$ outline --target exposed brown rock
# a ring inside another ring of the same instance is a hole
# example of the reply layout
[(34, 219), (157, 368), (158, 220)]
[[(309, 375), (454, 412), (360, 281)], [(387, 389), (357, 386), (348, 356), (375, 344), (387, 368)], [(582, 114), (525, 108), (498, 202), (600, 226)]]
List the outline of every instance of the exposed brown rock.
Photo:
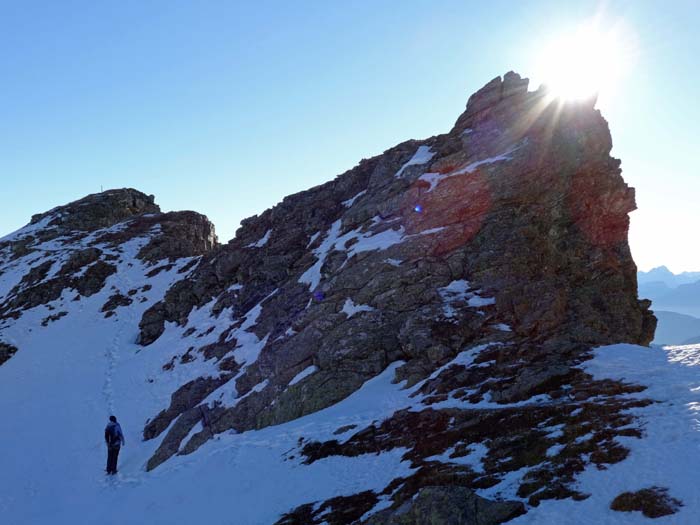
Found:
[[(219, 432), (248, 430), (289, 421), (342, 400), (393, 362), (403, 360), (396, 377), (414, 386), (465, 349), (486, 343), (476, 367), (449, 367), (421, 387), (425, 409), (396, 413), (381, 425), (358, 429), (348, 440), (303, 444), (300, 454), (310, 462), (333, 455), (354, 455), (405, 447), (418, 473), (385, 489), (393, 495), (392, 516), (431, 485), (476, 488), (494, 485), (504, 473), (530, 468), (518, 492), (533, 506), (548, 498), (586, 498), (575, 489), (575, 477), (590, 463), (600, 467), (624, 460), (629, 452), (616, 441), (616, 435), (641, 436), (623, 410), (649, 402), (623, 398), (638, 386), (592, 380), (578, 369), (592, 346), (621, 342), (647, 344), (652, 340), (656, 320), (636, 294), (636, 269), (627, 244), (628, 215), (635, 207), (634, 191), (622, 181), (619, 161), (609, 156), (612, 144), (608, 126), (590, 100), (560, 106), (543, 91), (528, 93), (526, 80), (511, 72), (475, 93), (450, 133), (397, 146), (321, 186), (286, 198), (280, 205), (243, 222), (234, 240), (203, 257), (189, 278), (178, 283), (141, 320), (140, 344), (149, 345), (158, 340), (167, 321), (181, 325), (188, 338), (197, 333), (188, 324), (190, 311), (214, 300), (213, 316), (232, 310), (231, 326), (216, 342), (187, 351), (221, 363), (218, 369), (234, 371), (240, 399), (232, 406), (212, 406), (207, 427), (185, 444), (179, 443), (194, 424), (192, 407), (182, 412), (183, 428), (165, 438), (155, 464), (168, 454), (190, 452)], [(364, 493), (297, 509), (280, 523), (315, 522), (320, 507), (333, 523), (350, 523), (372, 508), (378, 494)], [(247, 311), (261, 309), (249, 333), (266, 342), (256, 362), (242, 369), (234, 359), (239, 340), (228, 335), (240, 327)], [(489, 443), (482, 474), (463, 467), (436, 464), (426, 459), (454, 448), (453, 454), (467, 454), (474, 443)], [(471, 307), (464, 298), (450, 302), (441, 291), (455, 281), (468, 282), (463, 293), (480, 299)], [(403, 239), (380, 250), (356, 250), (366, 237)], [(435, 154), (428, 162), (402, 168), (422, 146)], [(431, 409), (431, 405), (451, 398), (463, 401), (464, 409)], [(552, 439), (540, 427), (560, 424), (564, 436)], [(315, 371), (296, 384), (288, 385), (293, 377), (313, 365)], [(424, 509), (408, 506), (405, 515), (424, 520)], [(304, 279), (319, 260), (318, 283)], [(485, 400), (503, 408), (468, 408)], [(516, 405), (540, 395), (543, 404)], [(348, 315), (347, 303), (363, 307)]]
[(45, 218), (51, 218), (47, 226), (69, 231), (90, 231), (109, 227), (135, 216), (150, 213), (159, 213), (160, 209), (154, 202), (154, 197), (146, 195), (134, 189), (127, 188), (111, 190), (91, 195), (66, 205), (55, 208), (45, 213), (34, 215), (30, 224), (34, 224)]
[(620, 512), (640, 512), (645, 516), (649, 518), (658, 518), (669, 515), (675, 514), (683, 505), (681, 501), (668, 495), (668, 488), (652, 487), (634, 492), (626, 492), (621, 494), (614, 499), (610, 506), (612, 510)]

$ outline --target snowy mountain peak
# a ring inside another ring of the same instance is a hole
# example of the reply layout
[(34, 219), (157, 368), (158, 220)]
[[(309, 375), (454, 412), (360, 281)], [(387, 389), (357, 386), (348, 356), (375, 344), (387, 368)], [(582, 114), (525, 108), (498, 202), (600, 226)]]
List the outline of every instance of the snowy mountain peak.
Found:
[(647, 272), (639, 272), (638, 275), (639, 283), (641, 284), (662, 283), (667, 286), (673, 288), (687, 284), (691, 284), (700, 281), (700, 272), (683, 272), (679, 274), (672, 273), (666, 266), (659, 266)]
[[(574, 502), (588, 497), (577, 481), (622, 462), (628, 456), (627, 440), (642, 436), (631, 412), (649, 405), (637, 385), (588, 373), (582, 364), (593, 357), (592, 347), (622, 342), (648, 345), (656, 327), (648, 302), (637, 300), (635, 268), (627, 243), (628, 215), (635, 207), (634, 191), (622, 180), (619, 161), (610, 157), (611, 139), (605, 119), (589, 104), (560, 105), (537, 92), (527, 92), (527, 81), (510, 72), (476, 92), (452, 132), (422, 140), (410, 140), (367, 160), (331, 181), (293, 196), (243, 223), (232, 241), (218, 246), (210, 221), (195, 212), (160, 213), (151, 198), (132, 190), (108, 191), (36, 217), (31, 225), (0, 242), (0, 356), (8, 356), (0, 368), (0, 409), (18, 429), (0, 446), (0, 461), (9, 472), (0, 494), (31, 487), (11, 501), (0, 500), (4, 512), (21, 523), (75, 517), (77, 507), (24, 505), (30, 495), (85, 494), (94, 501), (112, 501), (112, 488), (129, 501), (129, 515), (115, 508), (114, 522), (145, 512), (157, 523), (200, 522), (205, 507), (212, 523), (263, 524), (422, 524), (437, 506), (449, 522), (466, 515), (472, 522), (495, 525), (562, 500)], [(117, 413), (127, 436), (122, 481), (106, 488), (92, 468), (102, 460), (98, 425), (109, 413)], [(44, 444), (31, 417), (38, 413), (49, 428), (71, 426), (70, 451), (63, 455), (54, 443)], [(64, 488), (42, 474), (47, 460), (76, 486)], [(28, 467), (13, 458), (28, 447), (42, 458)], [(79, 504), (81, 519), (98, 522), (103, 512)], [(231, 493), (250, 504), (230, 506)]]

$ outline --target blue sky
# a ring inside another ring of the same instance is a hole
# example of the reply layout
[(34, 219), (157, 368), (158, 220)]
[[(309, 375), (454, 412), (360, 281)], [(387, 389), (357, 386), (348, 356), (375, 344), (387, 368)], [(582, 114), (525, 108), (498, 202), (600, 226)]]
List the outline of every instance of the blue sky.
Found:
[(155, 195), (163, 210), (195, 209), (210, 216), (224, 242), (233, 236), (240, 219), (261, 212), (286, 196), (330, 179), (366, 158), (409, 138), (423, 138), (449, 130), (471, 93), (492, 78), (512, 69), (532, 77), (542, 41), (603, 11), (603, 20), (622, 22), (636, 38), (635, 60), (613, 96), (599, 104), (613, 131), (614, 155), (622, 158), (625, 179), (637, 188), (640, 210), (633, 214), (632, 249), (641, 269), (666, 263), (673, 271), (700, 269), (699, 212), (700, 179), (697, 166), (700, 108), (697, 102), (700, 11), (696, 0), (650, 1), (501, 1), (411, 0), (207, 2), (161, 1), (121, 1), (117, 2), (0, 0), (0, 173), (4, 203), (0, 208), (0, 235), (22, 226), (34, 214), (101, 189), (130, 186)]

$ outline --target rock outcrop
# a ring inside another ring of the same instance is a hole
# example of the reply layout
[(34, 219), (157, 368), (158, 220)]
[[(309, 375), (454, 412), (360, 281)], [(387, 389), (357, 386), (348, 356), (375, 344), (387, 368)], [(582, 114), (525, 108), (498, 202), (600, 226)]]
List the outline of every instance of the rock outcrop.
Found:
[[(192, 212), (161, 213), (153, 198), (133, 189), (118, 189), (95, 194), (35, 216), (28, 226), (0, 240), (0, 273), (16, 274), (18, 278), (13, 281), (0, 302), (0, 320), (16, 319), (25, 311), (57, 301), (65, 294), (70, 294), (70, 301), (91, 296), (102, 290), (107, 279), (116, 273), (119, 260), (131, 257), (153, 267), (153, 275), (167, 268), (176, 259), (200, 256), (218, 246), (213, 225), (202, 215)], [(124, 253), (126, 244), (141, 239), (137, 253)], [(112, 309), (108, 303), (104, 311)]]
[[(612, 144), (607, 125), (591, 101), (562, 105), (543, 91), (527, 92), (527, 80), (511, 73), (492, 81), (470, 98), (467, 108), (450, 133), (421, 141), (410, 141), (366, 161), (331, 182), (291, 197), (259, 216), (244, 221), (234, 240), (206, 257), (189, 279), (180, 282), (142, 318), (140, 340), (145, 346), (158, 339), (168, 321), (191, 330), (188, 315), (210, 304), (211, 314), (229, 325), (214, 343), (192, 350), (203, 359), (214, 359), (234, 383), (241, 401), (226, 400), (211, 406), (210, 424), (183, 448), (189, 453), (215, 434), (229, 430), (242, 431), (280, 423), (339, 402), (396, 359), (407, 361), (396, 376), (413, 384), (424, 379), (470, 345), (499, 342), (511, 357), (498, 360), (509, 380), (487, 390), (495, 403), (512, 403), (558, 388), (571, 379), (571, 367), (590, 346), (622, 341), (646, 344), (653, 338), (654, 318), (636, 296), (636, 269), (627, 245), (628, 213), (635, 209), (634, 191), (620, 177), (620, 162), (609, 155)], [(253, 363), (240, 358), (252, 338), (260, 353)], [(302, 382), (289, 386), (295, 376), (311, 366), (315, 371)], [(158, 452), (149, 466), (155, 466), (168, 457)], [(166, 436), (164, 449), (177, 450)], [(524, 358), (533, 364), (514, 368)], [(180, 429), (174, 441), (187, 433)], [(251, 391), (264, 382), (264, 389)]]
[(628, 492), (621, 494), (614, 499), (610, 506), (611, 509), (618, 512), (639, 512), (648, 518), (654, 519), (675, 514), (683, 505), (681, 501), (669, 495), (668, 489), (657, 487), (642, 489), (633, 493)]
[[(628, 410), (648, 404), (636, 385), (594, 379), (580, 368), (595, 346), (624, 342), (646, 345), (653, 339), (655, 324), (649, 302), (637, 299), (636, 269), (627, 241), (630, 212), (635, 209), (635, 194), (622, 179), (619, 160), (610, 157), (612, 142), (607, 124), (592, 101), (562, 103), (543, 90), (528, 92), (528, 81), (512, 72), (495, 79), (469, 98), (466, 110), (448, 133), (418, 141), (407, 141), (315, 188), (290, 196), (260, 215), (244, 220), (231, 242), (219, 247), (208, 219), (192, 212), (162, 214), (151, 198), (133, 190), (113, 190), (36, 216), (30, 226), (0, 243), (0, 261), (5, 271), (26, 267), (0, 303), (0, 320), (7, 325), (33, 307), (51, 304), (46, 323), (61, 323), (69, 302), (100, 293), (100, 315), (109, 318), (144, 302), (136, 322), (141, 353), (162, 361), (162, 375), (150, 379), (163, 404), (143, 426), (143, 440), (158, 442), (146, 468), (154, 470), (174, 456), (191, 454), (214, 437), (282, 424), (337, 404), (389, 369), (406, 393), (405, 403), (383, 420), (356, 422), (337, 428), (329, 440), (301, 439), (285, 460), (311, 465), (332, 458), (348, 458), (399, 451), (410, 469), (385, 487), (303, 504), (280, 518), (279, 524), (345, 524), (502, 523), (549, 499), (589, 497), (577, 489), (576, 476), (589, 466), (601, 468), (624, 460), (629, 453), (617, 438), (642, 436)], [(506, 479), (517, 480), (508, 502), (481, 497), (479, 491), (497, 487)], [(139, 265), (138, 278), (104, 287), (128, 268), (129, 257)], [(164, 274), (169, 288), (158, 296), (145, 291)]]
[(525, 513), (524, 506), (521, 502), (498, 502), (487, 500), (476, 495), (464, 487), (454, 486), (444, 486), (442, 487), (425, 487), (419, 491), (413, 501), (405, 503), (397, 509), (381, 512), (370, 520), (370, 525), (438, 524), (451, 525), (498, 525)]
[(0, 366), (7, 361), (17, 352), (17, 348), (9, 344), (0, 342)]
[(134, 189), (116, 189), (90, 195), (66, 205), (57, 207), (50, 211), (32, 216), (31, 225), (44, 221), (48, 227), (72, 233), (76, 231), (90, 231), (109, 227), (136, 216), (151, 213), (160, 213), (160, 208), (154, 202), (154, 196), (148, 196)]

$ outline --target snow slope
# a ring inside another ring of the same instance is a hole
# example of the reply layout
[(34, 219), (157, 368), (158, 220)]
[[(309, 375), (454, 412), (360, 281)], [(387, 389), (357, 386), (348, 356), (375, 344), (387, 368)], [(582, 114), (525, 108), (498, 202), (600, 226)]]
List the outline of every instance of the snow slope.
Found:
[[(6, 524), (134, 523), (171, 524), (205, 522), (209, 524), (269, 525), (296, 505), (365, 490), (380, 490), (395, 477), (410, 473), (408, 463), (401, 461), (402, 450), (356, 457), (331, 457), (305, 466), (293, 453), (300, 437), (322, 441), (331, 438), (334, 430), (347, 425), (364, 426), (389, 416), (397, 409), (418, 405), (420, 398), (410, 397), (421, 385), (408, 389), (392, 382), (398, 362), (339, 404), (289, 423), (256, 431), (220, 436), (189, 456), (177, 456), (160, 468), (146, 474), (144, 465), (158, 443), (141, 441), (142, 422), (161, 407), (170, 389), (160, 381), (169, 376), (159, 373), (167, 348), (178, 331), (170, 330), (156, 345), (143, 349), (135, 345), (136, 327), (134, 321), (176, 277), (177, 268), (154, 277), (147, 301), (119, 309), (119, 315), (105, 320), (96, 307), (106, 299), (110, 285), (97, 295), (77, 303), (69, 315), (39, 331), (31, 328), (47, 313), (41, 307), (27, 313), (4, 333), (23, 349), (0, 369), (0, 413), (14, 415), (5, 425), (0, 456), (3, 472), (0, 478), (0, 512)], [(690, 525), (697, 523), (700, 501), (695, 476), (700, 470), (700, 427), (697, 420), (700, 398), (700, 346), (645, 349), (626, 344), (597, 349), (595, 358), (583, 367), (597, 378), (614, 378), (650, 386), (638, 396), (649, 396), (660, 402), (635, 411), (647, 429), (644, 439), (622, 438), (632, 451), (630, 458), (603, 471), (591, 467), (579, 478), (582, 491), (593, 495), (583, 502), (548, 500), (511, 523), (520, 525), (545, 523)], [(637, 513), (622, 514), (609, 510), (610, 501), (619, 493), (656, 485), (666, 487), (686, 505), (673, 517), (650, 520)], [(120, 474), (111, 480), (103, 474), (105, 455), (101, 429), (111, 411), (119, 416), (128, 441), (120, 457)], [(108, 284), (122, 288), (143, 279), (143, 267), (122, 267)], [(481, 494), (518, 500), (510, 489), (517, 476)], [(459, 355), (455, 362), (470, 364), (479, 347)], [(463, 459), (479, 468), (479, 451)], [(101, 344), (106, 338), (112, 342), (105, 350)]]
[[(70, 314), (41, 330), (32, 329), (45, 314), (43, 307), (27, 313), (4, 334), (23, 349), (0, 369), (0, 413), (13, 415), (4, 430), (0, 452), (0, 513), (4, 524), (144, 523), (163, 524), (194, 523), (271, 524), (289, 509), (313, 499), (382, 488), (396, 476), (408, 473), (399, 449), (383, 455), (354, 458), (330, 458), (307, 467), (284, 455), (296, 447), (300, 436), (327, 440), (338, 427), (350, 424), (367, 424), (390, 413), (396, 407), (406, 404), (407, 394), (392, 384), (394, 366), (339, 405), (286, 425), (249, 433), (222, 436), (188, 457), (177, 457), (155, 471), (147, 474), (143, 467), (158, 443), (141, 441), (142, 422), (162, 407), (172, 388), (162, 382), (170, 376), (162, 373), (163, 354), (172, 342), (167, 332), (162, 343), (143, 350), (136, 345), (136, 320), (151, 301), (119, 309), (120, 315), (106, 319), (98, 311), (109, 292), (109, 285), (103, 292), (80, 302)], [(107, 478), (103, 472), (106, 455), (102, 433), (108, 415), (113, 412), (119, 417), (127, 440), (120, 457), (120, 472), (116, 478)], [(161, 273), (151, 292), (158, 296), (176, 272)], [(123, 271), (108, 285), (138, 277), (139, 267)], [(103, 340), (112, 341), (105, 350)]]
[[(700, 426), (698, 418), (700, 407), (700, 346), (642, 348), (629, 345), (616, 345), (597, 349), (594, 360), (585, 363), (585, 369), (597, 378), (619, 379), (648, 386), (646, 391), (636, 395), (640, 397), (649, 397), (658, 402), (645, 408), (633, 410), (643, 421), (645, 432), (643, 439), (619, 438), (632, 451), (629, 458), (602, 471), (588, 469), (579, 479), (581, 490), (592, 495), (582, 503), (570, 500), (546, 501), (526, 515), (512, 521), (512, 525), (574, 523), (584, 525), (696, 525), (700, 514), (700, 491), (697, 480), (700, 469)], [(646, 518), (637, 512), (626, 513), (614, 512), (608, 508), (612, 500), (622, 492), (635, 491), (655, 486), (669, 488), (672, 496), (681, 500), (684, 505), (676, 515), (654, 519)]]
[[(354, 430), (386, 419), (399, 409), (420, 407), (422, 381), (409, 389), (393, 382), (398, 361), (341, 403), (288, 423), (242, 434), (224, 433), (188, 456), (176, 456), (149, 474), (144, 469), (160, 440), (142, 441), (143, 422), (168, 404), (171, 392), (188, 380), (217, 372), (210, 362), (198, 360), (165, 374), (161, 368), (180, 343), (185, 326), (168, 325), (159, 341), (145, 348), (136, 345), (138, 321), (149, 306), (161, 299), (170, 285), (188, 275), (179, 271), (193, 260), (181, 258), (171, 267), (152, 276), (151, 267), (135, 256), (149, 240), (147, 234), (120, 245), (116, 273), (110, 276), (100, 292), (75, 302), (65, 294), (55, 302), (25, 311), (20, 318), (2, 326), (3, 339), (22, 349), (0, 368), (0, 413), (8, 414), (0, 452), (0, 512), (6, 524), (134, 523), (170, 524), (204, 522), (209, 524), (270, 525), (291, 509), (306, 503), (371, 490), (379, 492), (397, 477), (411, 475), (410, 463), (402, 459), (405, 448), (354, 457), (333, 456), (305, 465), (297, 454), (301, 437), (307, 442), (337, 439), (336, 429), (349, 428), (340, 438), (349, 437)], [(678, 515), (653, 521), (662, 524), (695, 524), (700, 498), (692, 477), (700, 468), (700, 426), (696, 421), (700, 398), (700, 347), (644, 348), (622, 345), (598, 349), (595, 358), (582, 366), (598, 379), (611, 378), (650, 386), (648, 390), (637, 395), (660, 402), (636, 411), (646, 431), (645, 439), (619, 438), (632, 452), (629, 459), (601, 471), (590, 465), (579, 479), (580, 490), (592, 496), (584, 502), (547, 500), (513, 523), (565, 523), (574, 514), (579, 524), (641, 524), (651, 522), (637, 513), (621, 514), (608, 509), (613, 498), (622, 492), (657, 486), (665, 487), (685, 504)], [(117, 414), (127, 436), (117, 478), (107, 478), (103, 471), (106, 456), (101, 432), (110, 413)], [(517, 489), (528, 470), (506, 474), (498, 485), (477, 492), (484, 497), (518, 500)], [(494, 302), (470, 291), (467, 281), (455, 281), (441, 291), (448, 307), (455, 301), (466, 301), (475, 307)], [(553, 402), (545, 395), (509, 405), (451, 399), (433, 408), (494, 408)], [(100, 308), (115, 291), (125, 294), (134, 289), (141, 290), (130, 305), (116, 308), (116, 315), (107, 318)], [(452, 365), (471, 366), (485, 345), (467, 349), (430, 377)], [(205, 334), (212, 304), (190, 313), (190, 322)], [(485, 450), (476, 446), (472, 453), (457, 460), (479, 472)], [(60, 251), (60, 242), (55, 241), (33, 265), (53, 257), (62, 262), (67, 255)], [(257, 317), (259, 305), (246, 314), (238, 339)], [(3, 289), (9, 289), (22, 275), (10, 271), (3, 275)], [(41, 321), (59, 308), (68, 314), (42, 327)], [(367, 309), (349, 300), (344, 311), (349, 316)], [(221, 330), (215, 329), (202, 337), (202, 344), (216, 340)], [(291, 384), (317, 371), (309, 366)], [(454, 463), (448, 452), (432, 459)], [(379, 510), (390, 502), (384, 497), (373, 510)]]

